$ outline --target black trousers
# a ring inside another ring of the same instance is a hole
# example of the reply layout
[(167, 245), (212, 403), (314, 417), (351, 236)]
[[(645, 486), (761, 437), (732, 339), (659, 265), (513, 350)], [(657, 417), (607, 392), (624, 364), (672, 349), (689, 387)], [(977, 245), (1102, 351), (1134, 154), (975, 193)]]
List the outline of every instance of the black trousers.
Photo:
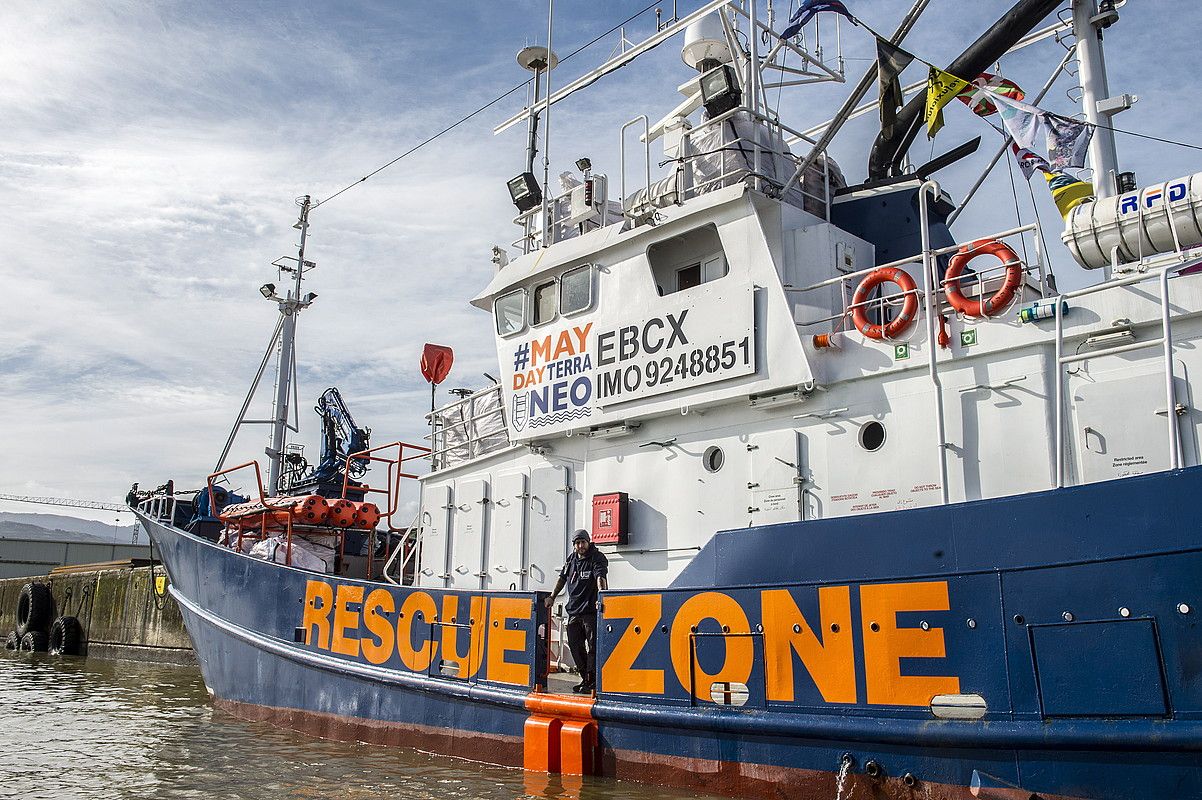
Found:
[(569, 649), (585, 683), (595, 686), (596, 617), (593, 613), (570, 617), (566, 627)]

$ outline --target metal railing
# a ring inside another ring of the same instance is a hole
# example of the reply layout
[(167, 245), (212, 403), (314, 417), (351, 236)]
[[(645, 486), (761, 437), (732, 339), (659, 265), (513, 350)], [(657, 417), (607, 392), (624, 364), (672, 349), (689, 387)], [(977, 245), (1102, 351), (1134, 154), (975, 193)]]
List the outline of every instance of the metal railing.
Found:
[[(385, 571), (391, 559), (392, 535), (403, 530), (395, 525), (394, 518), (398, 508), (402, 479), (418, 480), (420, 474), (404, 471), (403, 466), (405, 462), (429, 457), (430, 448), (397, 441), (391, 443), (350, 454), (346, 458), (343, 471), (344, 477), (342, 496), (345, 500), (349, 493), (361, 493), (365, 496), (375, 493), (385, 495), (385, 508), (381, 510), (381, 516), (386, 522)], [(386, 464), (386, 482), (383, 488), (375, 487), (362, 483), (355, 485), (350, 482), (350, 469), (353, 461), (366, 461)], [(374, 573), (375, 543), (373, 539), (368, 548), (367, 573), (369, 580)], [(396, 458), (388, 458), (376, 454), (396, 447)], [(412, 452), (408, 457), (405, 453), (406, 447)]]
[[(723, 187), (747, 181), (754, 191), (781, 193), (788, 175), (768, 174), (763, 167), (765, 159), (772, 160), (775, 174), (775, 158), (789, 166), (790, 174), (802, 161), (784, 145), (784, 133), (789, 132), (812, 144), (814, 140), (778, 120), (743, 104), (714, 117), (683, 133), (676, 157), (660, 164), (677, 163), (676, 171), (659, 182), (671, 180), (674, 205)], [(646, 115), (640, 115), (623, 124), (620, 130), (619, 145), (622, 201), (626, 217), (642, 217), (648, 209), (656, 208), (656, 198), (650, 196), (653, 183), (650, 173), (650, 145)], [(645, 196), (641, 205), (628, 207), (634, 197), (626, 192), (626, 129), (640, 122), (644, 122)], [(711, 135), (715, 129), (721, 130), (729, 121), (744, 119), (750, 123), (757, 134), (763, 132), (775, 146), (769, 148), (757, 138), (740, 135), (722, 136), (714, 149), (698, 149), (697, 140)], [(823, 192), (819, 195), (800, 186), (795, 189), (801, 197), (822, 209), (822, 216), (829, 221), (831, 198), (831, 177), (829, 161), (823, 156)], [(699, 159), (716, 159), (717, 173), (698, 181)]]
[(500, 450), (510, 445), (501, 385), (496, 384), (430, 413), (426, 418), (431, 425), (431, 432), (423, 437), (430, 441), (431, 470), (435, 471), (472, 460), (482, 455)]
[[(573, 191), (580, 187), (572, 187), (550, 198), (548, 203), (541, 203), (535, 207), (520, 213), (512, 219), (513, 223), (523, 229), (523, 236), (511, 242), (509, 246), (521, 249), (524, 255), (531, 252), (542, 231), (540, 215), (545, 212), (547, 216), (547, 246), (563, 239), (556, 235), (556, 228), (567, 224), (570, 213), (570, 197)], [(621, 215), (611, 219), (608, 198), (599, 196), (594, 199), (594, 204), (598, 206), (599, 219), (595, 221), (598, 227), (605, 227), (612, 223), (621, 221)], [(602, 185), (608, 193), (608, 177), (604, 173), (592, 172), (588, 179), (597, 179), (593, 189)], [(565, 212), (558, 210), (564, 205), (568, 206)]]
[[(936, 345), (937, 335), (936, 326), (943, 313), (942, 301), (937, 299), (937, 293), (945, 291), (948, 285), (961, 282), (962, 277), (940, 280), (938, 276), (938, 258), (958, 251), (963, 246), (959, 244), (933, 249), (930, 236), (929, 197), (941, 197), (941, 187), (937, 181), (927, 180), (919, 188), (919, 220), (921, 240), (920, 254), (834, 277), (803, 287), (784, 286), (786, 292), (807, 292), (848, 282), (878, 270), (918, 265), (922, 273), (921, 287), (848, 304), (839, 312), (831, 316), (799, 323), (799, 327), (844, 319), (857, 308), (876, 307), (884, 316), (886, 304), (910, 294), (918, 295), (923, 307), (924, 330), (927, 342), (927, 370), (933, 393), (933, 413), (940, 482), (941, 502), (946, 505), (949, 501), (946, 424), (942, 382)], [(1024, 277), (1038, 274), (1040, 298), (1046, 297), (1047, 277), (1042, 250), (1036, 246), (1036, 264), (1022, 266)], [(1041, 237), (1038, 224), (1034, 223), (993, 234), (985, 238), (998, 240), (1034, 231), (1036, 243)], [(989, 274), (1011, 268), (1012, 264), (1000, 264), (995, 267), (977, 272), (975, 276), (979, 291), (984, 294)]]
[[(1172, 259), (1172, 263), (1152, 269), (1148, 265), (1149, 258), (1133, 268), (1142, 270), (1089, 287), (1049, 297), (1047, 274), (1040, 245), (1041, 237), (1038, 224), (1028, 224), (985, 237), (997, 240), (1030, 232), (1034, 233), (1037, 264), (1023, 267), (1025, 275), (1037, 275), (1040, 299), (1047, 300), (1054, 309), (1054, 339), (1055, 377), (1053, 392), (1055, 454), (1055, 487), (1064, 487), (1066, 467), (1064, 369), (1068, 365), (1109, 355), (1118, 355), (1156, 347), (1161, 347), (1166, 401), (1168, 462), (1171, 469), (1180, 469), (1184, 464), (1178, 412), (1169, 281), (1175, 271), (1185, 268), (1185, 254), (1181, 249), (1158, 257)], [(928, 374), (934, 393), (934, 413), (943, 503), (949, 502), (947, 482), (946, 435), (941, 381), (936, 349), (936, 319), (943, 310), (936, 293), (963, 278), (937, 279), (938, 257), (960, 250), (961, 244), (937, 249), (930, 246), (929, 197), (938, 197), (941, 189), (936, 181), (928, 180), (920, 186), (919, 205), (922, 250), (919, 255), (841, 275), (802, 287), (784, 286), (786, 292), (807, 292), (847, 282), (879, 269), (919, 264), (923, 274), (923, 287), (895, 293), (847, 305), (842, 311), (831, 316), (799, 323), (800, 327), (843, 319), (857, 308), (872, 306), (884, 311), (885, 305), (909, 294), (920, 294), (923, 302), (928, 355)], [(1063, 311), (1068, 301), (1153, 280), (1158, 282), (1157, 304), (1159, 311), (1160, 337), (1067, 355), (1064, 351)], [(983, 296), (989, 275), (1009, 265), (1001, 264), (974, 275)], [(1006, 383), (1012, 383), (1027, 377), (1022, 376)]]
[[(382, 576), (384, 580), (395, 585), (403, 585), (405, 573), (418, 554), (422, 542), (424, 529), (420, 524), (422, 513), (420, 509), (421, 503), (419, 498), (419, 511), (403, 534), (400, 542), (394, 551), (388, 556), (382, 571)], [(404, 558), (397, 573), (400, 579), (395, 581), (391, 575), (396, 560), (404, 554)], [(410, 547), (410, 537), (412, 537), (412, 544)]]

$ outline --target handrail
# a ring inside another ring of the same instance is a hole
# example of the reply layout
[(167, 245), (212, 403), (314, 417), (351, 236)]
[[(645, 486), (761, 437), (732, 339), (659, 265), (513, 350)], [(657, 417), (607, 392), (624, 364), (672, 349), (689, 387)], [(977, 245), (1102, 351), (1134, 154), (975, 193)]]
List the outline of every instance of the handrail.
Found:
[[(433, 471), (449, 466), (441, 457), (453, 451), (463, 450), (467, 455), (461, 461), (468, 461), (493, 450), (481, 449), (481, 443), (490, 438), (504, 436), (505, 442), (509, 443), (508, 433), (500, 383), (489, 387), (430, 413), (425, 418), (431, 422), (431, 433), (422, 437), (430, 439), (431, 447), (428, 451)], [(480, 427), (477, 421), (496, 416), (496, 423)], [(467, 412), (473, 409), (472, 404), (480, 404), (480, 412), (469, 416)], [(458, 436), (461, 430), (463, 435), (460, 441), (449, 441), (452, 435)], [(449, 419), (457, 414), (457, 419)], [(489, 397), (495, 393), (498, 397)]]
[[(798, 287), (786, 284), (783, 287), (786, 292), (806, 292), (841, 283), (852, 278), (861, 277), (878, 269), (887, 269), (922, 262), (924, 254), (920, 253), (880, 265), (876, 265), (852, 272), (838, 275), (806, 286)], [(1031, 231), (1037, 231), (1040, 226), (1036, 223), (1029, 224), (988, 235), (990, 239), (1001, 239)], [(936, 257), (954, 252), (964, 245), (957, 244), (930, 250), (931, 255)]]
[[(349, 454), (345, 460), (342, 498), (347, 499), (348, 492), (363, 493), (384, 493), (387, 499), (386, 505), (387, 509), (383, 516), (387, 523), (386, 556), (391, 555), (392, 533), (402, 530), (395, 526), (393, 519), (398, 507), (401, 482), (403, 478), (418, 479), (419, 475), (402, 471), (402, 466), (405, 461), (420, 458), (430, 453), (430, 449), (420, 445), (409, 444), (399, 441), (389, 443)], [(378, 488), (365, 484), (351, 486), (350, 481), (350, 465), (352, 460), (387, 463), (385, 488)], [(374, 571), (375, 546), (374, 537), (368, 548), (367, 574), (370, 579)], [(373, 454), (393, 447), (397, 448), (397, 457), (393, 459), (379, 456)], [(416, 455), (405, 456), (405, 448), (417, 451)]]
[(645, 167), (646, 189), (649, 194), (651, 185), (649, 119), (646, 113), (635, 117), (622, 125), (620, 131), (619, 151), (621, 182), (621, 201), (624, 206), (627, 195), (626, 188), (625, 147), (625, 130), (641, 120), (644, 125), (644, 133), (642, 139), (644, 143), (645, 157)]
[[(398, 547), (392, 553), (382, 569), (382, 576), (386, 581), (395, 585), (403, 585), (404, 571), (418, 551), (418, 546), (422, 537), (422, 529), (419, 524), (422, 513), (420, 509), (405, 532)], [(399, 571), (400, 581), (393, 580), (390, 575), (394, 562), (405, 550), (411, 534), (414, 538), (414, 547), (401, 563)]]
[[(259, 533), (266, 539), (268, 514), (275, 510), (265, 492), (259, 463), (253, 460), (212, 473), (207, 477), (207, 491), (209, 495), (209, 508), (214, 517), (218, 515), (214, 487), (216, 478), (250, 467), (254, 469), (261, 508)], [(288, 510), (285, 520), (286, 542), (285, 565), (291, 566), (293, 527), (293, 514)], [(244, 529), (240, 520), (237, 524), (238, 531), (237, 550), (241, 552), (244, 539)]]
[(934, 303), (932, 287), (934, 273), (937, 265), (935, 252), (930, 248), (928, 193), (940, 198), (941, 190), (939, 183), (934, 180), (925, 180), (919, 190), (919, 207), (922, 248), (924, 297), (929, 376), (933, 386), (941, 496), (942, 504), (946, 505), (949, 501), (946, 429), (943, 401), (942, 384), (938, 374)]

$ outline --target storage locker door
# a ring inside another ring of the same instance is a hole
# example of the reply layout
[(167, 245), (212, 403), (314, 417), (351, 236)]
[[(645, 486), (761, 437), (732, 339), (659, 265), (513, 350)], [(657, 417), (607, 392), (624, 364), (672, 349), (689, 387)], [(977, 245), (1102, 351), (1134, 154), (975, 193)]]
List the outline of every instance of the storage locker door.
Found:
[(499, 476), (496, 483), (496, 489), (492, 504), (492, 523), (489, 529), (487, 555), (485, 566), (485, 588), (501, 590), (524, 590), (525, 566), (524, 548), (525, 544), (526, 509), (528, 504), (526, 473), (512, 473)]
[(456, 488), (456, 497), (454, 531), (452, 539), (451, 587), (463, 589), (478, 589), (482, 587), (484, 539), (489, 497), (489, 481), (482, 479), (472, 479), (460, 482)]
[(553, 589), (560, 569), (566, 559), (569, 518), (568, 493), (570, 489), (571, 471), (565, 465), (532, 469), (530, 479), (529, 516), (529, 533), (526, 551), (528, 556), (526, 589), (532, 591)]
[(420, 555), (420, 576), (417, 582), (421, 586), (442, 587), (448, 586), (449, 576), (448, 566), (450, 530), (453, 508), (451, 487), (447, 485), (439, 485), (425, 488), (423, 492), (423, 507), (421, 522), (423, 526)]

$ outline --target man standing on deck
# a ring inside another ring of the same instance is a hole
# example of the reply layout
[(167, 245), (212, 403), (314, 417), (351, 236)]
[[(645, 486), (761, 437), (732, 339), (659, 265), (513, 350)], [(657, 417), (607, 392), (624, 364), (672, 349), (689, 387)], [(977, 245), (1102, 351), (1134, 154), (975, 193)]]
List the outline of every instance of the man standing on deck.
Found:
[(573, 551), (568, 557), (553, 591), (547, 600), (548, 608), (552, 607), (555, 598), (566, 585), (567, 589), (566, 613), (568, 617), (567, 630), (568, 646), (582, 677), (582, 682), (572, 688), (575, 693), (589, 693), (595, 691), (595, 673), (596, 621), (598, 590), (607, 590), (608, 559), (593, 545), (587, 531), (580, 529), (573, 534)]

